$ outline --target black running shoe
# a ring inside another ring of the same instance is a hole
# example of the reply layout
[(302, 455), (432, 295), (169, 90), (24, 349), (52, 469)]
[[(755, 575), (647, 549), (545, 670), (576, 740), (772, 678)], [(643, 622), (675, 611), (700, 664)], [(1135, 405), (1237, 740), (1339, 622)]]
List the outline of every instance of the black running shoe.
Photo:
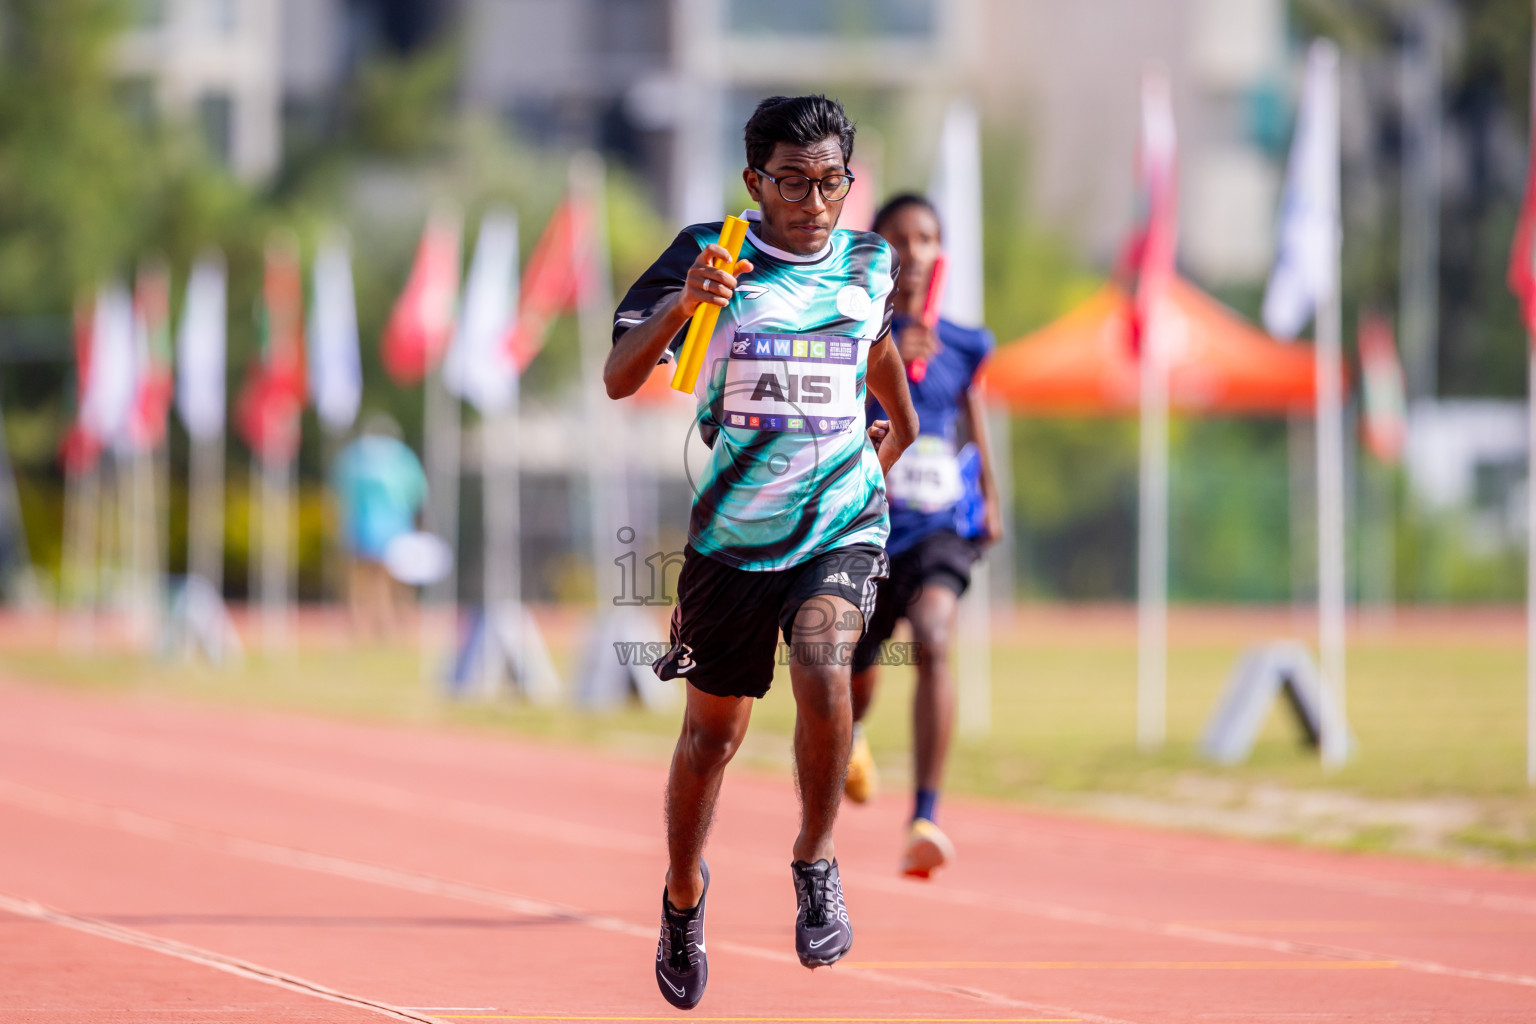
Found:
[(705, 900), (709, 883), (709, 870), (706, 863), (701, 863), (704, 890), (696, 907), (681, 912), (671, 905), (664, 886), (662, 921), (656, 960), (656, 977), (661, 993), (674, 1007), (688, 1011), (698, 1005), (704, 995), (708, 974), (704, 929)]
[(853, 938), (836, 861), (829, 863), (824, 859), (812, 864), (797, 860), (791, 864), (798, 902), (796, 926), (796, 950), (802, 964), (809, 968), (830, 965), (843, 957), (851, 949)]

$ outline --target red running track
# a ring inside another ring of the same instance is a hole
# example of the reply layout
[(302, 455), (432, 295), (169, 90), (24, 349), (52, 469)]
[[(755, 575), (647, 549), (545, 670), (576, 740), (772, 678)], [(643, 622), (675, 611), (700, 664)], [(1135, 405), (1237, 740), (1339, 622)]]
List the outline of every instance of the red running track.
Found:
[[(489, 1020), (608, 1021), (682, 1018), (657, 995), (652, 970), (664, 858), (659, 826), (664, 765), (455, 730), (368, 726), (9, 685), (0, 690), (0, 1022)], [(857, 942), (848, 962), (809, 973), (792, 956), (793, 893), (787, 862), (797, 814), (789, 780), (736, 771), (728, 778), (711, 850), (710, 991), (692, 1018), (709, 1021), (1265, 1021), (1536, 1021), (1536, 874), (1312, 851), (1107, 824), (977, 802), (946, 801), (944, 820), (961, 860), (930, 884), (895, 876), (904, 800), (845, 810), (837, 839)]]

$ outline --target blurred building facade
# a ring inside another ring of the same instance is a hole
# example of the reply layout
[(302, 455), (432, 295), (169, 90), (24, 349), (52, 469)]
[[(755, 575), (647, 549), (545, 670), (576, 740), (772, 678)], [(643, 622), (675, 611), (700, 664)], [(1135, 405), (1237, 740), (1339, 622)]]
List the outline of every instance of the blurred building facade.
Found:
[(1139, 132), (1139, 80), (1147, 67), (1164, 69), (1172, 82), (1180, 148), (1181, 204), (1180, 258), (1198, 278), (1211, 283), (1262, 281), (1269, 268), (1284, 149), (1288, 141), (1292, 57), (1288, 45), (1285, 0), (1094, 0), (1090, 3), (1061, 3), (1050, 0), (986, 0), (979, 59), (967, 84), (981, 94), (988, 123), (1022, 127), (1029, 160), (1020, 177), (1038, 216), (1066, 230), (1102, 262), (1112, 253), (1133, 217), (1135, 148)]
[(282, 9), (268, 0), (136, 0), (130, 29), (120, 43), (117, 63), (127, 91), (144, 116), (177, 118), (194, 122), (213, 153), (242, 177), (258, 180), (276, 172), (281, 160), (282, 57), (281, 42)]
[(816, 89), (857, 97), (859, 108), (882, 110), (884, 130), (865, 133), (866, 147), (894, 185), (921, 186), (947, 101), (962, 93), (978, 100), (989, 133), (1024, 143), (1016, 180), (1037, 215), (1103, 261), (1112, 253), (1131, 218), (1139, 82), (1144, 68), (1162, 66), (1173, 80), (1183, 149), (1183, 257), (1198, 276), (1211, 281), (1257, 281), (1267, 269), (1287, 117), (1290, 67), (1283, 0), (774, 0), (219, 0), (139, 0), (136, 27), (123, 42), (120, 62), (125, 78), (141, 83), (161, 109), (194, 118), (216, 154), (247, 179), (264, 179), (282, 165), (284, 124), (320, 122), (364, 56), (383, 46), (403, 53), (456, 28), (463, 56), (459, 96), (465, 105), (501, 116), (533, 143), (597, 146), (637, 171), (678, 223), (719, 217), (739, 159), (740, 125), (758, 98), (771, 92)]

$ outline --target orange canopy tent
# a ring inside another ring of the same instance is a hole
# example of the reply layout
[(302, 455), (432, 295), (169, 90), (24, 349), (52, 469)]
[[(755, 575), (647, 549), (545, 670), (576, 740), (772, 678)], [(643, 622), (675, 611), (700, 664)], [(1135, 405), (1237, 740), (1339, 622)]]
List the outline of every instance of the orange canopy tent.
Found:
[[(1311, 345), (1282, 343), (1260, 331), (1186, 281), (1174, 277), (1165, 296), (1171, 311), (1167, 326), (1170, 409), (1175, 412), (1262, 415), (1313, 411), (1316, 391), (1314, 355)], [(984, 388), (989, 400), (1024, 414), (1102, 414), (1133, 411), (1139, 403), (1139, 364), (1130, 344), (1130, 300), (1124, 289), (1111, 281), (1059, 320), (997, 350), (984, 371)]]
[(648, 406), (664, 405), (674, 402), (692, 404), (695, 400), (691, 393), (679, 392), (671, 388), (672, 374), (676, 367), (674, 362), (658, 363), (633, 397), (642, 404)]

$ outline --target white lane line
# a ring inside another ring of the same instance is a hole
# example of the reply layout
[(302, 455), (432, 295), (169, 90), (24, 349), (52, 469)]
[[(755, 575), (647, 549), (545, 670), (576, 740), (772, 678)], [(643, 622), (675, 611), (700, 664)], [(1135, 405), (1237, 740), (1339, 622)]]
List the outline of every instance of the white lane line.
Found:
[[(1045, 851), (1062, 857), (1081, 858), (1086, 850), (1105, 862), (1102, 851), (1111, 848), (1134, 855), (1144, 865), (1196, 875), (1218, 872), (1233, 878), (1292, 884), (1391, 899), (1487, 909), (1536, 917), (1536, 898), (1462, 887), (1382, 879), (1209, 852), (1188, 854), (1167, 852), (1135, 839), (1107, 837), (1100, 841), (1083, 839), (1058, 826), (1043, 826), (1038, 834), (1003, 825), (975, 822), (961, 825), (955, 832), (970, 833), (1004, 850)], [(1094, 818), (1084, 818), (1086, 824), (1099, 824)]]
[[(513, 810), (505, 806), (452, 797), (440, 798), (392, 785), (321, 770), (289, 766), (273, 760), (222, 752), (173, 749), (161, 738), (150, 744), (98, 728), (76, 726), (42, 735), (27, 732), (11, 737), (18, 743), (33, 743), (106, 761), (126, 761), (145, 768), (175, 772), (219, 767), (228, 777), (273, 790), (316, 796), (397, 813), (427, 814), (444, 821), (630, 854), (654, 854), (665, 849), (657, 836)], [(1536, 916), (1536, 899), (1495, 892), (1363, 878), (1273, 864), (1249, 863), (1240, 858), (1208, 854), (1176, 858), (1137, 843), (1110, 839), (1106, 844), (1141, 850), (1145, 863), (1182, 872), (1216, 870), (1239, 877), (1396, 899)], [(997, 845), (1016, 848), (1020, 844), (1006, 841), (1014, 830), (999, 825), (977, 824), (966, 829), (989, 833), (1005, 840)], [(910, 894), (915, 887), (898, 882)]]
[(950, 888), (920, 887), (894, 879), (874, 878), (860, 880), (860, 886), (951, 905), (1006, 910), (1065, 923), (1081, 924), (1164, 937), (1179, 938), (1226, 946), (1247, 948), (1349, 961), (1395, 961), (1401, 968), (1431, 974), (1536, 988), (1536, 976), (1456, 967), (1436, 962), (1349, 947), (1269, 938), (1202, 927), (1070, 907), (1012, 897)]
[(635, 855), (648, 855), (665, 849), (658, 837), (517, 811), (503, 805), (428, 795), (409, 789), (335, 773), (292, 766), (280, 762), (216, 751), (193, 752), (175, 749), (160, 740), (150, 743), (131, 740), (103, 731), (72, 727), (46, 736), (17, 736), (16, 742), (34, 742), (67, 753), (174, 774), (192, 773), (203, 778), (215, 769), (230, 779), (274, 791), (328, 799), (394, 813), (426, 815), (445, 821)]
[[(417, 893), (458, 900), (526, 915), (587, 926), (598, 930), (655, 941), (656, 928), (478, 884), (274, 844), (51, 793), (0, 778), (0, 802), (48, 816), (210, 851)], [(1092, 1024), (1136, 1024), (1130, 1021), (1059, 1006), (1020, 999), (966, 985), (949, 984), (859, 968), (844, 975), (904, 988), (968, 998), (992, 1005), (1013, 1007), (1056, 1016), (1071, 1016)], [(727, 940), (714, 940), (711, 946), (745, 956), (800, 967), (798, 958), (791, 954)]]
[[(1215, 871), (1241, 879), (1277, 882), (1399, 900), (1494, 910), (1536, 917), (1536, 898), (1463, 886), (1372, 878), (1349, 872), (1332, 871), (1320, 866), (1300, 866), (1214, 852), (1170, 853), (1130, 834), (1118, 837), (1112, 831), (1086, 839), (1072, 830), (1074, 823), (1092, 827), (1104, 824), (1101, 818), (1055, 812), (1062, 824), (1053, 823), (1050, 812), (1033, 818), (1027, 830), (991, 821), (974, 821), (961, 824), (957, 830), (1007, 849), (1048, 852), (1070, 858), (1080, 858), (1086, 850), (1094, 855), (1109, 848), (1137, 854), (1146, 865), (1197, 875)], [(293, 719), (272, 714), (257, 721), (241, 736), (275, 749), (332, 752), (335, 748), (334, 723), (297, 733), (291, 727)], [(379, 735), (347, 736), (349, 753), (385, 764), (452, 766), (460, 763), (453, 752), (429, 751), (379, 740), (390, 735), (381, 731)], [(584, 752), (622, 767), (623, 761), (597, 751)], [(508, 778), (518, 778), (515, 768), (507, 770)]]
[(0, 909), (19, 916), (60, 926), (215, 969), (239, 977), (310, 996), (372, 1012), (392, 1019), (422, 1024), (448, 1024), (440, 1019), (346, 993), (291, 974), (205, 949), (94, 919), (52, 909), (34, 901), (0, 892)]
[[(436, 800), (410, 790), (324, 771), (290, 768), (233, 755), (193, 757), (161, 745), (151, 749), (109, 733), (92, 730), (70, 741), (55, 734), (48, 745), (107, 761), (127, 761), (138, 766), (170, 772), (207, 771), (216, 764), (237, 780), (281, 792), (323, 797), (396, 813), (429, 815), (443, 820), (591, 848), (634, 853), (659, 849), (659, 841), (653, 837), (610, 827), (596, 827), (544, 816), (523, 814), (492, 805), (459, 799)], [(1536, 988), (1536, 976), (1467, 968), (1375, 950), (1271, 938), (1171, 922), (1164, 922), (1016, 897), (940, 886), (919, 886), (905, 880), (873, 875), (859, 878), (857, 886), (899, 897), (959, 906), (1008, 911), (1044, 919), (1220, 945), (1347, 960), (1395, 960), (1404, 968), (1427, 974)], [(716, 843), (716, 852), (754, 869), (778, 875), (782, 866), (751, 852)]]
[[(597, 849), (633, 853), (659, 849), (657, 838), (616, 828), (596, 827), (461, 799), (436, 800), (410, 790), (325, 771), (291, 768), (231, 754), (191, 756), (163, 745), (151, 748), (99, 730), (70, 730), (80, 734), (69, 740), (55, 733), (48, 745), (106, 761), (124, 761), (165, 772), (207, 771), (216, 765), (232, 778), (267, 789), (335, 800), (403, 814), (422, 814), (457, 823)], [(905, 880), (872, 875), (858, 879), (858, 886), (901, 898), (1012, 912), (1044, 919), (1220, 945), (1348, 960), (1395, 960), (1404, 968), (1428, 974), (1536, 988), (1536, 976), (1467, 968), (1379, 951), (1270, 938), (1204, 927), (1146, 919), (1004, 895), (941, 887), (915, 885)], [(716, 843), (716, 851), (754, 869), (778, 875), (782, 866), (751, 852)]]

